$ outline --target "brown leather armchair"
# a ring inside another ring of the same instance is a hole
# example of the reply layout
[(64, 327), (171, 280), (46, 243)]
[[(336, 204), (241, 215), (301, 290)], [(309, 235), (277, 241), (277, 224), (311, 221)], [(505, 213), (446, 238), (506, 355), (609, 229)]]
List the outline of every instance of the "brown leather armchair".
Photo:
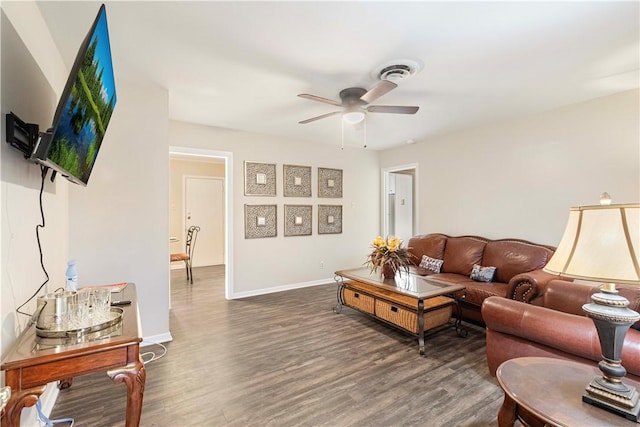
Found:
[[(531, 356), (549, 357), (572, 360), (595, 366), (602, 358), (598, 336), (593, 321), (584, 314), (582, 305), (591, 302), (591, 295), (599, 291), (600, 285), (589, 285), (561, 280), (552, 280), (547, 285), (542, 295), (534, 302), (540, 305), (528, 304), (502, 298), (490, 297), (485, 300), (482, 307), (482, 315), (486, 325), (486, 351), (489, 370), (493, 376), (500, 364), (512, 358)], [(626, 334), (622, 354), (622, 363), (631, 378), (640, 381), (640, 322), (633, 325)], [(618, 286), (619, 293), (630, 300), (629, 308), (636, 311), (640, 310), (640, 287)]]

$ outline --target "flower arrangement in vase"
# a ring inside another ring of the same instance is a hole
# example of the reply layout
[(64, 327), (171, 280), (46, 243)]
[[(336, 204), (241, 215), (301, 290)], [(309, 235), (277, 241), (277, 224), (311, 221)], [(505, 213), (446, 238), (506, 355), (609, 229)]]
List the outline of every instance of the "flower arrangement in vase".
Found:
[(397, 271), (403, 269), (408, 273), (409, 266), (411, 263), (411, 255), (408, 248), (402, 247), (402, 241), (396, 237), (388, 237), (385, 239), (378, 235), (371, 245), (372, 251), (368, 256), (365, 264), (369, 265), (373, 273), (377, 272), (379, 267), (385, 279), (394, 278)]

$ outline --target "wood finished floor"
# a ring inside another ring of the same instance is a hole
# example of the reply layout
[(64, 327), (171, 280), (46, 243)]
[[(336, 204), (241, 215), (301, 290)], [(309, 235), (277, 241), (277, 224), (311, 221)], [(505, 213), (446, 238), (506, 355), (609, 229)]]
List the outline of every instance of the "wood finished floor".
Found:
[[(171, 280), (172, 293), (171, 330), (174, 341), (167, 344), (168, 355), (146, 365), (147, 377), (141, 426), (433, 426), (494, 426), (503, 395), (486, 366), (484, 330), (470, 325), (468, 338), (458, 337), (453, 329), (446, 329), (428, 338), (426, 344), (427, 358), (419, 357), (416, 339), (345, 307), (341, 314), (333, 314), (336, 286), (332, 284), (231, 301), (224, 300), (224, 270), (222, 266), (194, 268), (194, 285), (186, 285), (184, 270), (173, 270)], [(51, 418), (74, 417), (77, 426), (123, 426), (126, 398), (125, 386), (113, 384), (105, 374), (94, 374), (76, 378), (71, 389), (61, 391)], [(162, 349), (155, 345), (142, 349), (160, 353)]]

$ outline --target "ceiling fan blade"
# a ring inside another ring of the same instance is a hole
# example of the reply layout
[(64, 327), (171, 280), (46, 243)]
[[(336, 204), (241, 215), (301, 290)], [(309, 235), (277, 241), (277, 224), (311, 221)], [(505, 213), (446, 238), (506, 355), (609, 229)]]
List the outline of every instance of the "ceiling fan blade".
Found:
[(308, 94), (298, 94), (299, 97), (311, 100), (325, 103), (336, 106), (341, 106), (343, 105), (339, 102), (329, 99), (314, 95)]
[(387, 80), (380, 80), (377, 84), (363, 95), (360, 99), (367, 104), (369, 104), (373, 102), (379, 98), (397, 87), (397, 84)]
[(335, 111), (333, 112), (327, 113), (322, 115), (307, 119), (299, 122), (299, 124), (305, 124), (321, 119), (342, 113), (339, 111)]
[(373, 105), (375, 106), (370, 106), (366, 108), (367, 112), (378, 113), (385, 113), (406, 114), (415, 114), (419, 110), (419, 106), (393, 106), (377, 105)]

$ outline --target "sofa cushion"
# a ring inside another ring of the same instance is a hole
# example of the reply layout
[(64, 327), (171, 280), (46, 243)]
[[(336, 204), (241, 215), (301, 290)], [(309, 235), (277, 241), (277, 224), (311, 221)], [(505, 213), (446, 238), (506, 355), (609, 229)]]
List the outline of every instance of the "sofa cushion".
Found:
[(498, 240), (488, 242), (485, 247), (482, 261), (482, 265), (487, 265), (496, 266), (496, 273), (494, 281), (508, 283), (516, 274), (542, 269), (553, 254), (552, 250), (546, 247), (516, 240)]
[(455, 273), (464, 275), (467, 279), (469, 277), (474, 264), (481, 264), (484, 249), (487, 242), (481, 238), (465, 236), (467, 237), (450, 237), (447, 242), (444, 253), (444, 262), (441, 271), (445, 273)]
[(504, 298), (508, 289), (508, 284), (497, 282), (485, 283), (469, 282), (464, 285), (466, 286), (465, 293), (465, 301), (476, 305), (481, 306), (485, 299), (491, 296), (498, 296)]
[(471, 271), (470, 278), (475, 281), (482, 282), (492, 282), (494, 275), (495, 275), (496, 267), (492, 266), (481, 266), (478, 264), (474, 264)]
[(419, 265), (419, 267), (424, 269), (429, 270), (435, 273), (440, 273), (441, 267), (443, 263), (443, 260), (430, 257), (426, 255), (423, 255), (422, 259)]
[(408, 246), (412, 255), (412, 261), (414, 265), (419, 265), (424, 255), (428, 256), (435, 259), (443, 259), (445, 247), (447, 240), (447, 236), (442, 234), (430, 234), (428, 235), (423, 235), (414, 237), (409, 240)]

